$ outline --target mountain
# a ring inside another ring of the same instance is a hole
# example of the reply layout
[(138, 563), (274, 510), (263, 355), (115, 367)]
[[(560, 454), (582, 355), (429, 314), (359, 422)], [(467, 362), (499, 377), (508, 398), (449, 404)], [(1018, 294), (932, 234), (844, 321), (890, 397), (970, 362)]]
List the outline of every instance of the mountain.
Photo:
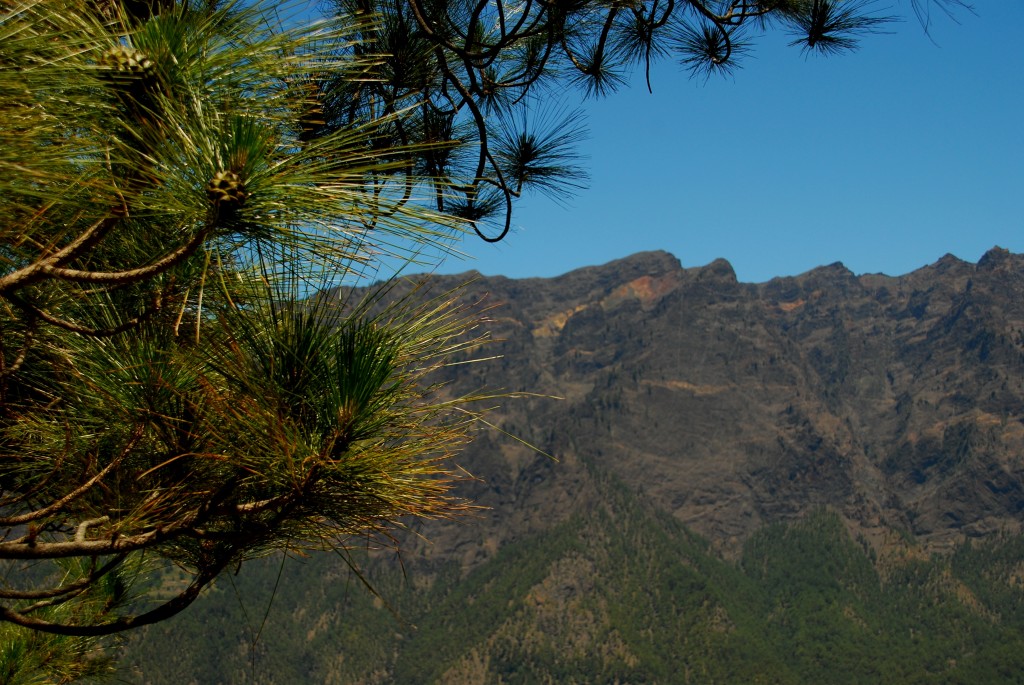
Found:
[[(515, 280), (471, 274), (429, 278), (429, 288), (441, 292), (468, 282), (461, 297), (486, 311), (493, 341), (476, 355), (496, 359), (448, 367), (442, 375), (453, 394), (488, 388), (532, 395), (508, 399), (488, 416), (501, 430), (484, 430), (458, 461), (475, 477), (463, 491), (484, 508), (478, 516), (457, 522), (414, 523), (401, 538), (401, 568), (383, 551), (359, 557), (380, 598), (363, 591), (336, 556), (251, 566), (235, 580), (241, 602), (224, 582), (181, 618), (150, 629), (128, 647), (127, 661), (137, 682), (477, 682), (1008, 682), (1023, 669), (1024, 586), (1024, 258), (995, 247), (975, 265), (950, 256), (906, 276), (854, 275), (839, 263), (761, 284), (739, 283), (727, 261), (686, 270), (667, 252), (646, 253), (550, 279)], [(189, 649), (161, 657), (153, 647), (171, 636)], [(264, 612), (268, 618), (260, 640), (253, 641)]]
[[(667, 253), (648, 253), (548, 280), (478, 279), (471, 287), (493, 308), (490, 328), (497, 342), (485, 351), (502, 359), (453, 369), (450, 379), (456, 388), (492, 387), (564, 397), (560, 400), (508, 400), (502, 410), (503, 428), (556, 457), (556, 462), (488, 433), (466, 454), (464, 465), (483, 480), (472, 492), (475, 499), (492, 508), (495, 538), (479, 549), (483, 557), (504, 539), (566, 517), (588, 499), (579, 464), (585, 460), (643, 492), (657, 508), (729, 550), (765, 524), (792, 519), (815, 507), (829, 505), (870, 538), (901, 528), (932, 548), (997, 531), (1019, 531), (1024, 507), (1024, 424), (1024, 259), (994, 248), (974, 266), (950, 256), (904, 277), (855, 276), (839, 264), (758, 285), (737, 283), (731, 267), (722, 259), (702, 268), (684, 269)], [(456, 546), (480, 541), (480, 526), (455, 527)], [(466, 278), (438, 278), (438, 287), (451, 287)]]

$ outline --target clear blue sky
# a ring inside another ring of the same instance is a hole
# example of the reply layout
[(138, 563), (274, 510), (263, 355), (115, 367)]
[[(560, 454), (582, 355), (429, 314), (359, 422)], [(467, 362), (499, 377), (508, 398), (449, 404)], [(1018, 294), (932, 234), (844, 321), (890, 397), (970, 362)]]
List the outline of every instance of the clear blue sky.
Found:
[[(840, 261), (857, 274), (876, 272), (899, 275), (928, 264), (949, 253), (974, 262), (993, 245), (1024, 252), (1024, 46), (1020, 43), (1024, 4), (1018, 0), (980, 0), (976, 15), (960, 12), (958, 25), (938, 15), (929, 39), (911, 15), (887, 34), (866, 37), (857, 52), (831, 57), (806, 57), (777, 35), (757, 46), (731, 78), (693, 81), (673, 62), (655, 69), (653, 96), (637, 76), (630, 87), (602, 100), (584, 102), (591, 136), (581, 151), (591, 174), (590, 186), (562, 207), (538, 195), (520, 202), (510, 237), (494, 246), (469, 237), (459, 247), (476, 259), (449, 259), (437, 269), (443, 274), (474, 270), (513, 277), (554, 276), (579, 267), (602, 263), (643, 250), (663, 249), (675, 254), (686, 267), (703, 265), (721, 256), (731, 262), (741, 281), (758, 282)], [(893, 9), (910, 15), (910, 0), (902, 0)]]

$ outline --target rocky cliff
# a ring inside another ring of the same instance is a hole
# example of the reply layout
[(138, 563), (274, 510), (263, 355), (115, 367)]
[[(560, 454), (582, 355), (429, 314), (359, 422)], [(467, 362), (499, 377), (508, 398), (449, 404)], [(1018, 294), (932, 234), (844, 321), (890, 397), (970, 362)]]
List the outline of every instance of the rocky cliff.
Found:
[(454, 392), (488, 388), (558, 397), (505, 400), (489, 419), (552, 456), (553, 460), (487, 429), (463, 456), (462, 465), (481, 479), (467, 488), (470, 496), (489, 508), (481, 520), (458, 526), (430, 526), (422, 552), (484, 559), (507, 540), (556, 523), (593, 504), (589, 480), (593, 471), (611, 473), (682, 523), (728, 550), (764, 524), (793, 518), (824, 504), (839, 511), (850, 525), (881, 545), (895, 529), (934, 547), (996, 531), (1019, 531), (1024, 513), (1024, 259), (996, 247), (974, 265), (950, 256), (906, 276), (854, 275), (839, 263), (761, 284), (740, 284), (725, 260), (686, 270), (667, 252), (646, 253), (550, 279), (483, 278), (476, 274), (433, 279), (435, 289), (470, 281), (465, 298), (486, 303), (494, 342), (479, 354), (500, 359), (453, 367), (447, 374)]

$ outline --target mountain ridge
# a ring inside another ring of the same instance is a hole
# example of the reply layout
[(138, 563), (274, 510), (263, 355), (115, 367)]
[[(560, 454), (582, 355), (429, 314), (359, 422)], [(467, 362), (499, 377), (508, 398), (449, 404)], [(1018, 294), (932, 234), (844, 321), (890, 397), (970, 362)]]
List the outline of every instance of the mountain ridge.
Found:
[[(608, 461), (616, 475), (645, 489), (682, 522), (717, 541), (735, 545), (759, 527), (816, 505), (844, 506), (849, 521), (868, 531), (896, 526), (941, 546), (964, 536), (1019, 529), (1021, 466), (1006, 455), (1021, 446), (1020, 421), (1024, 349), (1024, 257), (993, 247), (975, 266), (950, 255), (903, 276), (855, 275), (839, 263), (758, 284), (739, 283), (725, 259), (686, 269), (668, 252), (647, 252), (546, 280), (481, 277), (468, 287), (490, 305), (496, 342), (487, 353), (501, 355), (500, 369), (477, 364), (468, 374), (478, 385), (566, 397), (540, 410), (507, 402), (508, 422), (533, 425), (528, 440), (537, 440), (537, 414), (548, 423), (591, 421), (571, 449), (595, 457), (609, 452), (609, 446), (589, 439), (595, 423), (610, 426), (610, 403), (627, 408), (612, 432), (630, 439), (612, 441), (634, 457)], [(985, 466), (956, 463), (956, 452), (972, 441), (985, 443), (1003, 455)], [(564, 455), (568, 446), (541, 436), (540, 449)], [(470, 455), (471, 470), (487, 479), (487, 462)], [(746, 506), (746, 514), (721, 514), (724, 501)], [(894, 431), (896, 436), (880, 442), (870, 435), (869, 427)], [(456, 284), (459, 276), (431, 277), (439, 288)], [(952, 476), (967, 471), (972, 475), (969, 491)], [(728, 427), (726, 418), (746, 415), (745, 426)], [(453, 374), (447, 379), (456, 386), (467, 379)], [(687, 484), (672, 472), (686, 472)]]
[(440, 275), (429, 272), (411, 274), (405, 277), (416, 280), (427, 278), (454, 279), (461, 282), (482, 279), (503, 279), (523, 282), (554, 281), (588, 272), (624, 268), (658, 268), (696, 272), (708, 270), (732, 274), (732, 280), (741, 285), (765, 286), (775, 281), (802, 278), (818, 272), (842, 271), (856, 279), (867, 278), (899, 279), (934, 270), (941, 271), (960, 269), (993, 268), (999, 264), (1020, 265), (1024, 255), (1014, 253), (997, 244), (982, 254), (977, 264), (947, 252), (935, 261), (903, 274), (892, 275), (881, 272), (865, 272), (857, 274), (851, 270), (841, 261), (820, 265), (798, 274), (778, 275), (764, 281), (739, 281), (731, 264), (727, 258), (719, 257), (706, 264), (684, 267), (678, 257), (666, 250), (659, 249), (639, 251), (601, 264), (581, 266), (552, 276), (511, 277), (500, 273), (486, 274), (470, 267), (464, 271)]

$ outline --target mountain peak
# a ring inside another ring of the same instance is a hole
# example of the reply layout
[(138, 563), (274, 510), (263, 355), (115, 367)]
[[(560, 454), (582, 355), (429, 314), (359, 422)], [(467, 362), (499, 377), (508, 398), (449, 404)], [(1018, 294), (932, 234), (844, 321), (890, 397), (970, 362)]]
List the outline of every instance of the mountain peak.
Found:
[(723, 258), (717, 258), (710, 263), (702, 267), (695, 267), (694, 272), (698, 281), (710, 283), (721, 283), (727, 285), (734, 285), (739, 283), (734, 269), (729, 261)]
[(977, 266), (979, 270), (994, 270), (1004, 265), (1011, 260), (1012, 256), (1008, 249), (996, 246), (986, 252), (979, 261)]
[(656, 277), (679, 271), (682, 267), (678, 258), (666, 251), (660, 250), (653, 251), (643, 251), (601, 265), (585, 267), (565, 274), (570, 275), (580, 272), (591, 272), (595, 271), (615, 273), (619, 277), (630, 279), (642, 276), (649, 276)]
[(967, 268), (973, 268), (972, 264), (950, 253), (945, 253), (932, 267), (941, 273), (946, 273), (952, 271), (958, 271)]

